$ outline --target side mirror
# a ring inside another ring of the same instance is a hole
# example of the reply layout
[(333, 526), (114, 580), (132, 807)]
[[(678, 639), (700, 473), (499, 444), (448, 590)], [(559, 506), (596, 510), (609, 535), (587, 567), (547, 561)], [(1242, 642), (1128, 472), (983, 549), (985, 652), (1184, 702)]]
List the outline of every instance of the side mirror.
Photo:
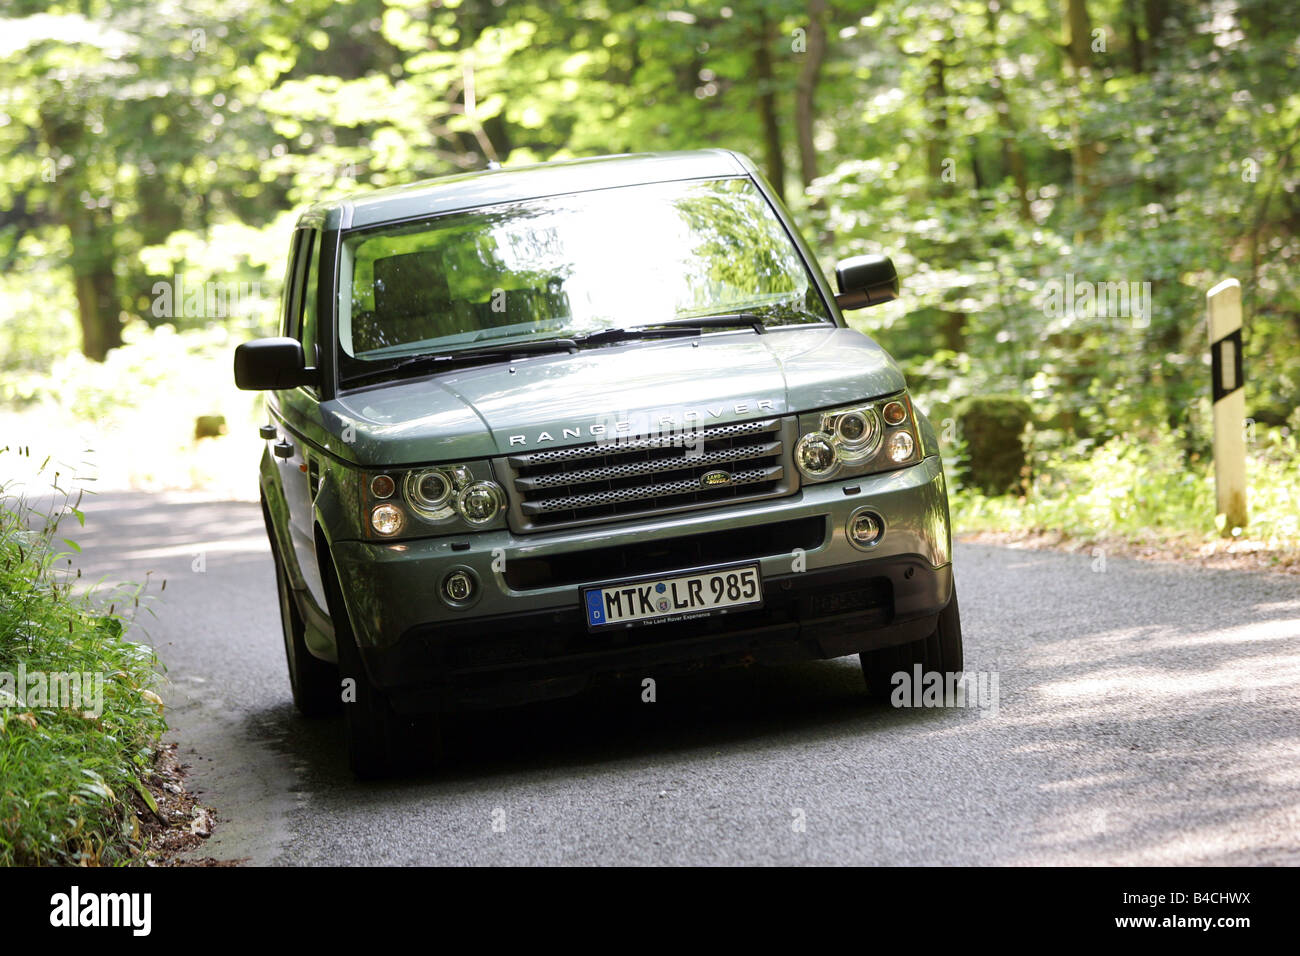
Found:
[(837, 266), (836, 277), (839, 290), (836, 301), (841, 309), (858, 309), (897, 299), (899, 292), (899, 281), (895, 267), (887, 255), (865, 255), (846, 259)]
[(234, 359), (234, 375), (237, 388), (251, 390), (285, 389), (318, 383), (318, 370), (306, 366), (302, 345), (298, 340), (288, 337), (274, 337), (252, 340), (236, 347)]

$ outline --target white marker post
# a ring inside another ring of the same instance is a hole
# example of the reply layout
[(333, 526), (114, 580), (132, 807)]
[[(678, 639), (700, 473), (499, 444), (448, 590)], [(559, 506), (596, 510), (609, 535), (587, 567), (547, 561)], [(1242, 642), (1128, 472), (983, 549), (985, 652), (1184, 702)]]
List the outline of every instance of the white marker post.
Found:
[(1214, 435), (1213, 450), (1215, 469), (1217, 514), (1224, 517), (1221, 534), (1232, 537), (1233, 529), (1247, 526), (1247, 512), (1244, 426), (1245, 414), (1242, 347), (1241, 288), (1237, 279), (1226, 279), (1207, 292), (1209, 334), (1211, 354)]

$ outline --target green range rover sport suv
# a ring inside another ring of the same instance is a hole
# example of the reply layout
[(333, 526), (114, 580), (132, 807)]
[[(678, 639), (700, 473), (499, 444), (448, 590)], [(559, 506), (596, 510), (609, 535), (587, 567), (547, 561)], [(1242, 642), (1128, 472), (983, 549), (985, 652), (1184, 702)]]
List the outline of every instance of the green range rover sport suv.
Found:
[(862, 256), (840, 263), (833, 292), (783, 206), (751, 162), (731, 151), (708, 150), (580, 160), (480, 172), (381, 190), (311, 207), (299, 218), (289, 257), (279, 336), (245, 343), (234, 354), (237, 386), (268, 391), (260, 496), (276, 569), (284, 641), (295, 705), (307, 716), (342, 710), (352, 767), (366, 776), (435, 758), (439, 713), (575, 694), (599, 679), (657, 680), (683, 667), (860, 656), (869, 692), (886, 695), (898, 670), (961, 671), (962, 651), (945, 482), (936, 433), (912, 401), (898, 366), (873, 339), (846, 326), (841, 312), (896, 298), (899, 281), (888, 257)]

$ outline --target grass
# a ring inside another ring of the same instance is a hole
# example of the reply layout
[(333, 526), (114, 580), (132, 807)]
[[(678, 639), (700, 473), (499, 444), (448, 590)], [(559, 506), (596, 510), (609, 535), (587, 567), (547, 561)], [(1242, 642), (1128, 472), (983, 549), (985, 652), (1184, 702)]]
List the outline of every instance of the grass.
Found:
[[(72, 566), (77, 547), (66, 524), (82, 520), (79, 495), (58, 491), (50, 508), (39, 509), (7, 485), (0, 492), (0, 865), (112, 865), (128, 862), (140, 852), (141, 832), (129, 795), (134, 791), (146, 805), (154, 802), (144, 786), (165, 726), (152, 649), (127, 639), (143, 590), (138, 586), (83, 591), (75, 586), (81, 573)], [(99, 675), (103, 692), (95, 694), (95, 679), (87, 680), (80, 696), (44, 689), (45, 680), (32, 681), (32, 675), (74, 674)], [(0, 449), (0, 465), (7, 473), (22, 450)], [(55, 476), (52, 488), (67, 480)], [(20, 670), (28, 677), (19, 688)]]
[(969, 488), (956, 487), (951, 500), (955, 528), (958, 533), (1055, 534), (1081, 541), (1111, 541), (1132, 545), (1160, 545), (1175, 550), (1234, 547), (1275, 553), (1280, 563), (1287, 563), (1300, 554), (1300, 452), (1295, 429), (1259, 428), (1247, 448), (1249, 522), (1246, 528), (1225, 529), (1216, 513), (1213, 462), (1205, 458), (1188, 462), (1171, 432), (1162, 429), (1142, 437), (1119, 437), (1089, 451), (1057, 452), (1033, 456), (1032, 475), (1025, 495), (987, 496)]

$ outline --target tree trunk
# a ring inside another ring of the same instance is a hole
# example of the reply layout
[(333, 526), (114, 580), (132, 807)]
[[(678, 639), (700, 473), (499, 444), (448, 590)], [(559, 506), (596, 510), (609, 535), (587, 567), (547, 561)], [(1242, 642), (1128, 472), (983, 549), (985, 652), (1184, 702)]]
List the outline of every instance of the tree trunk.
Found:
[(114, 266), (115, 255), (111, 215), (88, 209), (74, 198), (68, 205), (70, 214), (67, 218), (72, 242), (71, 264), (73, 269), (82, 337), (82, 350), (86, 357), (96, 361), (104, 361), (109, 350), (122, 344), (120, 310)]
[(1154, 58), (1159, 47), (1165, 19), (1168, 15), (1168, 0), (1144, 0), (1143, 9), (1146, 28), (1148, 50)]
[[(1030, 222), (1032, 217), (1029, 199), (1029, 190), (1026, 167), (1023, 154), (1018, 144), (1018, 134), (1014, 116), (1001, 76), (994, 67), (990, 82), (993, 103), (997, 118), (999, 130), (1000, 149), (1004, 176), (1009, 173), (1015, 185), (1019, 215), (1023, 221)], [(986, 9), (986, 18), (990, 36), (997, 37), (997, 5), (991, 2)], [(993, 55), (996, 59), (999, 51), (995, 48)]]
[(1134, 8), (1129, 8), (1126, 15), (1128, 34), (1128, 39), (1131, 67), (1132, 72), (1136, 75), (1145, 74), (1144, 51), (1140, 29), (1140, 12)]
[(112, 207), (87, 206), (82, 198), (87, 179), (83, 165), (93, 153), (81, 140), (86, 124), (81, 116), (63, 117), (48, 115), (43, 118), (42, 127), (52, 155), (71, 155), (80, 159), (70, 171), (51, 184), (52, 198), (51, 207), (57, 217), (69, 230), (71, 245), (70, 265), (72, 269), (82, 336), (82, 350), (86, 357), (96, 361), (104, 361), (109, 350), (122, 344), (121, 314), (115, 271), (116, 253)]
[(1080, 120), (1082, 105), (1092, 66), (1091, 45), (1092, 26), (1085, 0), (1064, 0), (1066, 6), (1067, 50), (1073, 81), (1071, 93), (1071, 124), (1073, 144), (1073, 179), (1076, 198), (1083, 223), (1079, 239), (1096, 234), (1098, 214), (1097, 164), (1100, 153), (1095, 143), (1086, 140)]
[[(808, 9), (807, 47), (803, 56), (796, 84), (796, 123), (800, 160), (800, 169), (803, 185), (806, 191), (819, 175), (816, 149), (814, 141), (814, 97), (827, 50), (827, 0), (809, 0)], [(812, 205), (820, 208), (823, 204), (819, 200)]]
[(1023, 155), (1016, 141), (1017, 132), (1010, 111), (1010, 104), (1004, 100), (999, 105), (999, 123), (1001, 130), (1003, 154), (1015, 185), (1019, 213), (1022, 220), (1026, 222), (1032, 221), (1026, 166)]
[[(943, 51), (951, 40), (951, 34), (945, 25), (943, 41), (936, 45), (926, 67), (928, 78), (923, 100), (927, 127), (926, 156), (930, 193), (950, 198), (954, 194), (956, 182), (955, 157), (949, 141), (949, 124), (947, 90), (947, 65)], [(956, 353), (964, 352), (966, 348), (966, 313), (950, 310), (940, 305), (941, 325), (944, 347)], [(976, 160), (973, 147), (970, 152), (972, 163)]]
[(148, 200), (141, 203), (134, 223), (140, 235), (141, 244), (147, 246), (161, 244), (172, 234), (182, 228), (184, 221), (184, 212), (174, 197), (183, 191), (174, 188), (159, 171), (146, 172), (141, 169), (138, 194)]
[(778, 197), (784, 199), (785, 170), (778, 116), (775, 81), (770, 48), (771, 38), (770, 24), (766, 14), (760, 13), (758, 34), (754, 48), (754, 59), (757, 82), (759, 111), (764, 134), (767, 177)]
[(948, 124), (945, 74), (946, 66), (941, 48), (936, 50), (928, 65), (929, 79), (924, 96), (928, 124), (931, 130), (927, 142), (927, 167), (933, 188), (946, 195), (952, 191), (948, 188), (953, 184), (944, 179), (944, 161), (953, 159), (947, 153)]
[(956, 353), (966, 352), (966, 332), (967, 314), (963, 312), (944, 311), (943, 315), (942, 330), (944, 348)]

